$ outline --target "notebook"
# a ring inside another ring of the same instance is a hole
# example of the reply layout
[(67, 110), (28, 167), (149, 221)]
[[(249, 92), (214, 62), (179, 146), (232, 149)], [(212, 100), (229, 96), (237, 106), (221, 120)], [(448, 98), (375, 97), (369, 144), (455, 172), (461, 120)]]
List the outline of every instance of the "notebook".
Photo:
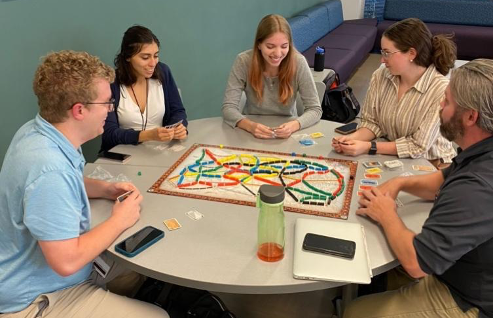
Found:
[[(293, 277), (299, 279), (317, 280), (366, 284), (370, 283), (372, 275), (366, 244), (364, 227), (357, 223), (350, 223), (347, 221), (335, 221), (312, 219), (298, 218), (295, 225)], [(354, 241), (356, 244), (355, 255), (353, 259), (347, 259), (335, 256), (302, 250), (302, 246), (306, 233), (312, 233)]]

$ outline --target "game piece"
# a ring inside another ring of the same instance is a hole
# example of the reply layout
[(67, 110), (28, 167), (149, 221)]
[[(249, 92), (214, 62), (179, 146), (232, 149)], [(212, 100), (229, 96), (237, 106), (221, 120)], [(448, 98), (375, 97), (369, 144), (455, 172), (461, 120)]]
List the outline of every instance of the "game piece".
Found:
[(321, 155), (317, 157), (319, 158), (317, 159), (323, 160), (323, 156)]
[(193, 220), (198, 220), (202, 218), (203, 216), (204, 215), (196, 210), (191, 210), (184, 213)]
[(260, 185), (267, 184), (285, 187), (284, 211), (346, 219), (349, 211), (358, 163), (350, 160), (325, 158), (321, 159), (309, 155), (284, 153), (224, 146), (222, 149), (217, 145), (194, 144), (152, 185), (148, 192), (198, 199), (244, 205), (255, 206)]
[(305, 146), (310, 146), (315, 144), (315, 141), (310, 139), (303, 139), (299, 141), (299, 143)]
[(382, 167), (382, 164), (378, 161), (366, 161), (368, 162), (363, 162), (364, 167), (368, 168), (381, 167)]
[(142, 175), (141, 171), (138, 171), (137, 175), (140, 176)]
[(403, 167), (403, 163), (399, 160), (392, 160), (390, 161), (385, 161), (384, 164), (387, 168), (391, 170), (395, 170)]
[(292, 156), (296, 156), (296, 153), (294, 152), (291, 153)]
[(221, 149), (224, 147), (221, 143), (220, 145), (219, 145)]
[(310, 136), (313, 138), (319, 138), (324, 137), (324, 134), (320, 132), (313, 132), (315, 133), (311, 133)]
[(382, 172), (382, 169), (381, 169), (377, 167), (373, 168), (367, 169), (364, 171), (368, 174), (377, 174)]
[(172, 219), (168, 219), (162, 222), (164, 223), (164, 224), (170, 231), (175, 230), (181, 228), (181, 226), (177, 219), (175, 218), (170, 218)]
[(367, 179), (381, 179), (381, 175), (379, 174), (366, 174), (363, 176)]
[(362, 185), (369, 185), (376, 186), (378, 185), (378, 181), (377, 180), (364, 179), (360, 180), (360, 182)]
[(419, 171), (423, 171), (432, 172), (437, 170), (435, 168), (431, 166), (419, 165), (412, 165), (413, 170)]

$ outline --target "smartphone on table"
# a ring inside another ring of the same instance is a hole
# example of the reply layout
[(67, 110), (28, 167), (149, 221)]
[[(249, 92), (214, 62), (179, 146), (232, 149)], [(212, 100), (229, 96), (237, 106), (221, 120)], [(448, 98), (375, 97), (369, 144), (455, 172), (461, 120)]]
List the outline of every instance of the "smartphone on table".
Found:
[(147, 226), (137, 232), (129, 237), (120, 242), (115, 245), (115, 250), (120, 253), (128, 257), (133, 257), (141, 252), (164, 237), (164, 233), (163, 231), (151, 226)]
[(98, 154), (98, 157), (107, 159), (121, 162), (122, 163), (126, 163), (131, 157), (131, 155), (127, 154), (118, 153), (107, 151), (103, 151)]
[(332, 255), (350, 259), (353, 259), (355, 254), (356, 244), (354, 241), (352, 241), (326, 236), (320, 235), (312, 233), (307, 233), (304, 239), (303, 245), (303, 249), (309, 251)]
[(335, 132), (345, 135), (355, 132), (357, 128), (358, 124), (356, 123), (351, 123), (335, 128)]

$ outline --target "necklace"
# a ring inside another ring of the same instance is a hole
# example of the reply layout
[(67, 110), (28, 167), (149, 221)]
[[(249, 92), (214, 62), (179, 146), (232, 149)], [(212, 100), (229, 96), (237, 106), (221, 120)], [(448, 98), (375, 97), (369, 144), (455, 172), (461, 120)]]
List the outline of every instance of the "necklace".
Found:
[(130, 86), (135, 99), (137, 105), (139, 109), (139, 112), (141, 116), (142, 123), (141, 127), (141, 131), (142, 131), (146, 130), (148, 119), (147, 103), (148, 99), (148, 82), (146, 78), (146, 105), (144, 109), (145, 114), (146, 112), (146, 118), (144, 122), (144, 116), (139, 103), (132, 85)]

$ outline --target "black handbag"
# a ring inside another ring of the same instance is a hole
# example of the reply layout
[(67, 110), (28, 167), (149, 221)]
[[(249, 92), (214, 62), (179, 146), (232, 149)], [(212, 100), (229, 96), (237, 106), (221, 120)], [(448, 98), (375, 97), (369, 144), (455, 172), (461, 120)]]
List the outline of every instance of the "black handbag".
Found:
[(343, 83), (334, 88), (326, 89), (321, 106), (323, 113), (321, 119), (343, 123), (348, 123), (354, 120), (360, 112), (360, 105), (353, 93), (352, 88)]

